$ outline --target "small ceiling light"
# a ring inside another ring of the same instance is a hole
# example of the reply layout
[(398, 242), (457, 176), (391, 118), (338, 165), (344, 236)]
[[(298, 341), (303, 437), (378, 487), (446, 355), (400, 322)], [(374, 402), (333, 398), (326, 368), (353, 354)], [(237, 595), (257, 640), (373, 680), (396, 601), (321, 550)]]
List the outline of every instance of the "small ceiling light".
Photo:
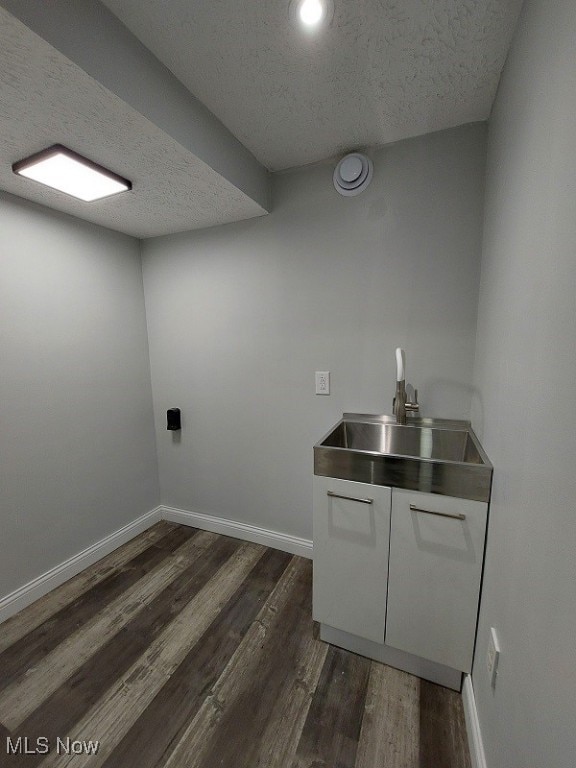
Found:
[(331, 23), (334, 12), (334, 4), (333, 0), (290, 0), (289, 7), (289, 15), (293, 22), (299, 22), (301, 26), (311, 31), (315, 30), (321, 26), (325, 26)]
[(308, 26), (314, 26), (321, 21), (325, 14), (325, 8), (320, 0), (304, 0), (300, 3), (299, 10), (299, 15), (301, 22)]
[(11, 166), (14, 173), (29, 178), (86, 202), (91, 202), (132, 189), (131, 182), (74, 152), (61, 145), (56, 144)]

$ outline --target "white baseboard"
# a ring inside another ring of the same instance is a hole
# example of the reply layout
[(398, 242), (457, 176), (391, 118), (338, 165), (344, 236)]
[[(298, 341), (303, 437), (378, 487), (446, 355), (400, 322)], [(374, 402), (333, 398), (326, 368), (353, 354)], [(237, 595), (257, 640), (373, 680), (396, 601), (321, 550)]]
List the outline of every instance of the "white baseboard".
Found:
[(465, 673), (462, 691), (463, 703), (466, 725), (471, 757), (472, 768), (487, 768), (487, 766), (474, 694), (471, 676)]
[(46, 572), (8, 595), (0, 599), (0, 624), (7, 619), (68, 580), (161, 520), (162, 516), (161, 507), (157, 507)]
[(183, 510), (167, 506), (161, 506), (163, 519), (173, 522), (182, 524), (264, 545), (290, 553), (312, 559), (312, 541), (287, 534), (199, 512)]
[(198, 512), (187, 511), (165, 506), (159, 506), (24, 585), (15, 591), (0, 599), (0, 624), (4, 621), (51, 591), (147, 529), (162, 519), (257, 543), (308, 558), (312, 558), (312, 541), (266, 529)]

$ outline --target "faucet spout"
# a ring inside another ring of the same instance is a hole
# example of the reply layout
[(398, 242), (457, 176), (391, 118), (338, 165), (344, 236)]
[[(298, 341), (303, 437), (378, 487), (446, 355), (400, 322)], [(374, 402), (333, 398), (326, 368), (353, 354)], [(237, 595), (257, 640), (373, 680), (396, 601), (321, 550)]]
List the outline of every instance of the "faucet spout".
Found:
[(400, 382), (405, 380), (405, 351), (401, 348), (396, 348), (396, 362), (397, 368), (396, 381)]
[(393, 411), (398, 424), (406, 424), (406, 411), (417, 412), (419, 409), (417, 390), (414, 390), (415, 394), (413, 402), (407, 400), (405, 376), (405, 354), (403, 349), (397, 347), (396, 352), (397, 375), (396, 373), (396, 389), (393, 404)]
[(393, 402), (393, 411), (398, 424), (406, 424), (406, 403), (407, 397), (405, 387), (405, 379), (397, 381), (395, 394)]

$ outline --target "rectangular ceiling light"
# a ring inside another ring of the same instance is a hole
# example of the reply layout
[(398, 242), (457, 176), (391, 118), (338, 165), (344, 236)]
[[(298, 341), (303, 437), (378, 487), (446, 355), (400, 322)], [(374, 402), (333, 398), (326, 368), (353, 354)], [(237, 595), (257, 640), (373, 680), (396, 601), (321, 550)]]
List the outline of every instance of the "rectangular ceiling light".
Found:
[(132, 188), (132, 183), (61, 145), (56, 144), (26, 159), (19, 161), (12, 166), (13, 172), (41, 183), (79, 199), (90, 202), (114, 195)]

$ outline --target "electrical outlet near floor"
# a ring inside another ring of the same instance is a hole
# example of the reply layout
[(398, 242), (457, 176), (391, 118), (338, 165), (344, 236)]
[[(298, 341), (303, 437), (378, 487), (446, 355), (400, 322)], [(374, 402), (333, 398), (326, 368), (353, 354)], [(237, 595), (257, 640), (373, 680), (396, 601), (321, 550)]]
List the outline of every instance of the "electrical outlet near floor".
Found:
[(486, 661), (491, 687), (494, 688), (496, 684), (497, 672), (500, 653), (500, 649), (495, 629), (491, 627), (489, 637)]
[(316, 386), (315, 393), (318, 395), (330, 395), (330, 371), (316, 371), (315, 376), (315, 382)]

